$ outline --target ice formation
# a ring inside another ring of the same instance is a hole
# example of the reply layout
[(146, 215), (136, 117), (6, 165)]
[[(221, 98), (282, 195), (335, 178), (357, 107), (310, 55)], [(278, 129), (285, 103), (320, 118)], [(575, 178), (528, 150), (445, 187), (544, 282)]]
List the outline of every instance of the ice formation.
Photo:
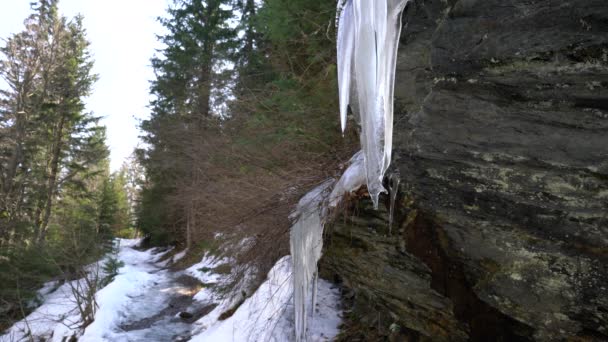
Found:
[(389, 222), (388, 226), (389, 230), (389, 236), (392, 232), (392, 226), (394, 218), (394, 213), (395, 203), (399, 187), (400, 179), (398, 173), (392, 173), (389, 177), (388, 186), (389, 184), (389, 197), (390, 201), (389, 212)]
[(386, 191), (382, 185), (384, 174), (390, 165), (392, 148), (393, 118), (393, 104), (394, 82), (398, 43), (401, 30), (401, 14), (409, 0), (340, 0), (338, 6), (339, 16), (337, 52), (338, 56), (338, 79), (340, 103), (340, 113), (342, 129), (345, 130), (347, 109), (349, 104), (361, 126), (361, 144), (363, 152), (368, 191), (377, 209), (379, 193)]
[[(341, 125), (343, 132), (346, 127), (346, 117), (349, 104), (361, 128), (361, 151), (353, 156), (347, 169), (338, 182), (330, 179), (303, 197), (296, 210), (296, 221), (291, 230), (290, 238), (293, 267), (294, 290), (295, 326), (296, 341), (305, 341), (307, 336), (308, 297), (311, 293), (313, 312), (316, 298), (317, 263), (321, 256), (323, 237), (323, 227), (329, 207), (337, 207), (344, 194), (355, 190), (366, 183), (375, 208), (377, 208), (379, 194), (386, 191), (381, 183), (391, 161), (393, 123), (393, 92), (398, 43), (401, 30), (401, 15), (408, 0), (338, 0), (338, 77)], [(391, 178), (391, 217), (399, 181)]]
[(314, 311), (314, 302), (316, 298), (315, 289), (315, 283), (317, 276), (317, 263), (321, 256), (323, 240), (323, 225), (326, 214), (326, 208), (325, 204), (329, 191), (336, 181), (331, 178), (311, 191), (300, 200), (296, 209), (297, 219), (291, 230), (290, 243), (293, 266), (295, 326), (296, 341), (306, 341), (308, 308), (307, 301), (312, 287), (312, 304), (310, 308)]
[(365, 180), (364, 161), (363, 152), (359, 151), (349, 160), (349, 166), (342, 175), (339, 181), (337, 182), (332, 191), (329, 198), (329, 207), (337, 207), (340, 202), (343, 198), (345, 194), (349, 193), (358, 189), (365, 184)]
[[(235, 303), (230, 299), (219, 301), (214, 309), (195, 323), (197, 327), (189, 341), (196, 342), (230, 342), (234, 341), (245, 342), (264, 341), (273, 342), (294, 341), (291, 305), (293, 290), (291, 281), (292, 273), (292, 261), (290, 255), (280, 259), (268, 273), (267, 278), (254, 293), (237, 308), (233, 315), (226, 319), (220, 319), (223, 313), (235, 307)], [(338, 334), (341, 321), (340, 298), (339, 290), (326, 281), (319, 279), (318, 289), (319, 303), (314, 317), (308, 317), (313, 320), (307, 336), (309, 342), (324, 342), (333, 340)]]
[[(313, 316), (317, 294), (317, 263), (321, 256), (323, 244), (323, 236), (324, 224), (330, 207), (336, 207), (345, 194), (358, 189), (365, 183), (363, 157), (363, 153), (360, 151), (352, 157), (346, 170), (338, 182), (333, 179), (329, 179), (305, 195), (300, 201), (292, 218), (297, 219), (291, 229), (290, 243), (293, 266), (294, 299), (295, 317), (295, 327), (296, 341), (305, 341), (307, 336), (307, 316)], [(312, 305), (308, 306), (309, 298)]]

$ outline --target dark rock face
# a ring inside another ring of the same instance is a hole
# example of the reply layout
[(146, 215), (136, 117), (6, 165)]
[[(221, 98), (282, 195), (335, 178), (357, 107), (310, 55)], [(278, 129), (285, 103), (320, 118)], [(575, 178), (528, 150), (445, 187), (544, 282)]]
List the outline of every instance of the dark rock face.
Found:
[(376, 337), (442, 340), (608, 340), (608, 2), (604, 0), (553, 0), (535, 1), (513, 0), (412, 1), (407, 10), (398, 65), (393, 166), (403, 177), (396, 220), (401, 226), (392, 237), (387, 235), (387, 213), (367, 210), (367, 201), (358, 202), (359, 218), (342, 220), (332, 228), (321, 267), (327, 276), (335, 275), (350, 289), (354, 310), (353, 321), (375, 330)]
[(431, 275), (428, 267), (414, 256), (395, 247), (398, 238), (387, 236), (387, 214), (385, 210), (374, 211), (370, 200), (365, 200), (358, 204), (353, 217), (342, 218), (326, 230), (330, 237), (326, 243), (320, 270), (323, 277), (336, 280), (348, 289), (345, 298), (352, 303), (349, 319), (357, 323), (349, 328), (344, 341), (362, 341), (379, 339), (392, 333), (391, 325), (398, 325), (401, 334), (414, 339), (421, 335), (439, 337), (447, 341), (451, 335), (455, 340), (463, 340), (468, 336), (454, 315), (451, 301), (431, 288)]

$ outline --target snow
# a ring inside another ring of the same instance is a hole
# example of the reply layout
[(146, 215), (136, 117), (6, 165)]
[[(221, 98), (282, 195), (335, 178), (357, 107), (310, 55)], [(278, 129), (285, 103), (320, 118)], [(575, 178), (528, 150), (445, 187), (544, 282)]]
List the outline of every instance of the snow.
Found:
[(184, 250), (176, 254), (172, 257), (172, 262), (174, 263), (184, 258), (186, 255), (188, 251), (188, 249), (184, 249)]
[(125, 266), (120, 269), (119, 273), (111, 283), (96, 293), (96, 299), (99, 307), (95, 316), (95, 321), (87, 327), (84, 334), (79, 340), (83, 342), (92, 341), (117, 341), (120, 335), (113, 331), (117, 330), (117, 326), (124, 321), (124, 317), (116, 314), (125, 311), (125, 309), (130, 303), (129, 299), (138, 296), (142, 295), (156, 278), (151, 272), (157, 269), (149, 263), (160, 258), (163, 254), (152, 255), (153, 250), (143, 251), (138, 251), (132, 248), (136, 243), (136, 241), (126, 241), (122, 240), (121, 247), (117, 257), (121, 261), (125, 262)]
[[(185, 273), (197, 279), (204, 284), (214, 284), (222, 281), (223, 277), (210, 271), (212, 269), (226, 262), (226, 260), (217, 258), (209, 253), (206, 253), (200, 262), (191, 266), (185, 270)], [(200, 302), (212, 302), (218, 300), (212, 291), (204, 289), (194, 295), (194, 299)]]
[[(112, 282), (100, 290), (96, 294), (97, 309), (94, 322), (85, 329), (84, 334), (77, 328), (80, 319), (70, 285), (74, 285), (78, 282), (84, 283), (83, 279), (72, 281), (59, 286), (56, 290), (52, 291), (55, 284), (47, 284), (39, 291), (43, 296), (44, 303), (35, 310), (23, 320), (16, 323), (0, 338), (0, 342), (19, 341), (30, 341), (27, 333), (28, 329), (32, 336), (51, 341), (61, 341), (68, 337), (81, 335), (78, 341), (120, 341), (117, 333), (118, 325), (126, 320), (124, 313), (133, 303), (132, 299), (143, 295), (154, 281), (158, 281), (159, 275), (153, 274), (159, 270), (155, 263), (166, 253), (159, 253), (154, 249), (146, 251), (138, 251), (132, 248), (139, 244), (140, 240), (133, 240), (119, 239), (118, 243), (119, 249), (116, 258), (124, 262), (125, 266), (121, 268)], [(96, 272), (108, 258), (104, 258), (98, 262), (86, 268), (91, 272)], [(149, 304), (145, 311), (150, 315), (159, 305)]]
[[(79, 341), (90, 342), (164, 341), (185, 340), (191, 337), (193, 341), (293, 341), (294, 332), (292, 264), (290, 255), (281, 259), (269, 273), (268, 278), (251, 297), (246, 299), (229, 319), (219, 321), (220, 315), (244, 301), (242, 297), (224, 298), (212, 288), (204, 287), (192, 293), (192, 287), (184, 286), (178, 279), (185, 276), (193, 277), (205, 284), (227, 282), (227, 276), (215, 274), (213, 268), (232, 261), (205, 253), (200, 262), (182, 271), (172, 271), (165, 268), (165, 262), (159, 260), (171, 250), (152, 249), (145, 251), (135, 250), (138, 240), (120, 240), (120, 247), (115, 257), (125, 263), (112, 282), (96, 293), (98, 308), (93, 322), (83, 331), (68, 325), (78, 322), (69, 285), (65, 283), (56, 289), (57, 283), (47, 283), (39, 292), (45, 302), (24, 320), (16, 324), (0, 338), (1, 342), (29, 341), (26, 331), (28, 325), (34, 337), (50, 341), (61, 341), (72, 336), (77, 337)], [(307, 314), (315, 326), (308, 331), (309, 341), (328, 341), (338, 334), (341, 321), (340, 296), (338, 289), (323, 280), (319, 280), (318, 287), (319, 304), (315, 305), (314, 318), (310, 308)], [(171, 309), (173, 303), (178, 303), (180, 310), (194, 313), (206, 308), (214, 309), (194, 323), (187, 322), (178, 317), (179, 312)], [(306, 202), (302, 202), (303, 208), (309, 208), (316, 196), (311, 195)], [(185, 299), (188, 303), (180, 304), (175, 299)], [(324, 193), (317, 193), (318, 196), (325, 197)], [(310, 300), (310, 288), (307, 295)]]
[(15, 341), (24, 341), (29, 340), (27, 332), (30, 331), (33, 336), (39, 336), (52, 341), (61, 341), (61, 337), (66, 336), (70, 336), (74, 331), (64, 324), (71, 325), (70, 322), (77, 322), (78, 317), (69, 284), (62, 285), (55, 291), (46, 295), (44, 299), (44, 304), (39, 307), (23, 320), (16, 323), (0, 337), (0, 341), (4, 342)]
[(60, 285), (61, 285), (59, 281), (51, 281), (46, 283), (45, 283), (41, 289), (37, 291), (38, 297), (44, 300), (48, 295), (57, 290)]
[[(192, 288), (181, 283), (178, 278), (188, 275), (203, 272), (194, 268), (201, 268), (200, 263), (186, 270), (174, 272), (164, 268), (164, 263), (157, 262), (160, 256), (149, 255), (147, 260), (137, 260), (133, 269), (128, 272), (132, 274), (141, 271), (150, 277), (150, 281), (140, 287), (135, 280), (134, 284), (122, 284), (117, 276), (117, 287), (124, 287), (128, 289), (122, 293), (116, 293), (115, 301), (116, 305), (112, 310), (110, 302), (108, 306), (108, 317), (101, 317), (99, 329), (95, 329), (92, 324), (85, 332), (84, 341), (115, 341), (119, 342), (136, 341), (165, 341), (184, 340), (191, 335), (192, 325), (176, 316), (182, 311), (196, 312), (207, 305), (214, 297), (209, 296), (210, 290), (206, 288), (201, 289), (193, 298)], [(144, 257), (143, 252), (134, 251), (133, 260)], [(193, 303), (182, 305), (178, 303), (184, 299)], [(208, 264), (206, 255), (202, 262)]]
[[(118, 258), (126, 263), (115, 280), (97, 294), (99, 308), (94, 321), (85, 331), (79, 341), (119, 342), (136, 341), (169, 341), (190, 336), (192, 326), (166, 310), (171, 308), (172, 302), (177, 299), (192, 297), (191, 288), (181, 284), (177, 278), (197, 270), (188, 270), (174, 272), (165, 268), (166, 261), (158, 261), (171, 250), (161, 252), (157, 249), (139, 251), (129, 247), (121, 248)], [(195, 301), (184, 310), (189, 311), (195, 311), (208, 302), (199, 303)], [(209, 289), (203, 289), (199, 293), (206, 293)]]
[(347, 2), (339, 1), (338, 50), (338, 77), (342, 130), (346, 128), (346, 112), (349, 104), (360, 122), (361, 128), (360, 138), (364, 156), (367, 187), (375, 207), (377, 207), (379, 194), (386, 191), (382, 185), (383, 176), (391, 163), (393, 126), (393, 104), (394, 82), (398, 43), (401, 31), (401, 14), (409, 0), (345, 0)]
[[(218, 321), (217, 317), (227, 309), (231, 307), (231, 304), (220, 305), (197, 323), (203, 327), (201, 332), (190, 340), (194, 342), (215, 341), (221, 342), (240, 341), (292, 341), (294, 335), (292, 309), (293, 288), (291, 280), (292, 272), (292, 262), (290, 257), (286, 256), (278, 261), (268, 274), (268, 278), (251, 297), (245, 300), (232, 316), (223, 321)], [(341, 311), (339, 305), (339, 292), (327, 282), (320, 280), (319, 285), (319, 292), (320, 304), (316, 306), (315, 315), (312, 319), (315, 328), (309, 331), (309, 341), (330, 341), (339, 333), (339, 326), (341, 322)]]
[[(61, 284), (56, 281), (52, 281), (45, 284), (38, 292), (38, 294), (43, 303), (38, 307), (24, 319), (16, 323), (10, 328), (0, 337), (0, 341), (4, 342), (13, 341), (23, 341), (30, 340), (29, 335), (50, 341), (61, 341), (64, 337), (78, 334), (78, 327), (80, 320), (78, 309), (72, 288), (77, 286), (86, 287), (84, 279), (79, 279)], [(92, 265), (86, 267), (88, 272), (98, 272), (103, 260)]]
[(218, 266), (223, 263), (221, 259), (217, 258), (209, 253), (206, 253), (202, 259), (199, 263), (193, 265), (186, 269), (186, 273), (196, 278), (203, 283), (215, 283), (218, 279), (218, 275), (207, 271), (206, 270), (214, 268)]

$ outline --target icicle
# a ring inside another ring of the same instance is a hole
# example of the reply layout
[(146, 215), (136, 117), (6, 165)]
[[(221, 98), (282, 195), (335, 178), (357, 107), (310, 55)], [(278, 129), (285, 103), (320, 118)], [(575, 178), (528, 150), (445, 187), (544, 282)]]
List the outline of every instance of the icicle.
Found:
[(353, 26), (351, 22), (353, 18), (353, 8), (351, 0), (345, 4), (340, 0), (338, 10), (339, 18), (337, 49), (338, 60), (344, 61), (338, 64), (338, 77), (339, 95), (340, 109), (341, 127), (343, 134), (346, 127), (347, 110), (349, 102), (350, 88), (352, 68), (351, 63), (354, 50), (354, 40), (355, 34)]
[(385, 70), (386, 76), (385, 80), (387, 88), (387, 96), (384, 97), (384, 101), (386, 110), (384, 118), (385, 120), (384, 161), (383, 174), (390, 166), (392, 155), (393, 126), (394, 112), (394, 91), (396, 64), (397, 60), (399, 41), (402, 29), (402, 24), (401, 20), (402, 14), (409, 0), (389, 0), (389, 6), (386, 38), (384, 41), (384, 49), (386, 57), (386, 68)]
[(390, 198), (389, 215), (389, 222), (388, 226), (389, 230), (389, 236), (392, 232), (392, 227), (394, 215), (394, 210), (396, 198), (399, 188), (400, 179), (399, 174), (397, 172), (390, 174), (389, 181), (389, 194)]
[(313, 305), (312, 310), (314, 310), (314, 300), (316, 300), (316, 294), (314, 294), (317, 268), (317, 263), (321, 256), (323, 240), (323, 225), (326, 214), (326, 201), (330, 189), (336, 182), (332, 179), (325, 182), (310, 192), (301, 199), (296, 210), (297, 220), (291, 229), (290, 238), (291, 251), (293, 263), (295, 322), (296, 341), (306, 341), (306, 336), (308, 311), (306, 302), (311, 289), (313, 287)]
[(318, 268), (316, 268), (313, 278), (312, 291), (311, 311), (311, 319), (315, 318), (314, 317), (315, 310), (317, 298), (317, 294), (318, 276)]
[(338, 36), (338, 76), (340, 100), (340, 114), (343, 131), (346, 124), (346, 113), (349, 104), (359, 118), (361, 126), (361, 143), (364, 155), (367, 186), (375, 208), (377, 208), (379, 194), (386, 191), (382, 185), (382, 179), (391, 162), (393, 122), (393, 104), (394, 82), (398, 42), (401, 31), (401, 15), (408, 0), (348, 0), (344, 5), (340, 5)]
[[(318, 277), (317, 263), (321, 256), (323, 241), (323, 231), (328, 209), (338, 205), (344, 194), (358, 189), (365, 184), (364, 153), (360, 151), (351, 158), (349, 166), (337, 183), (334, 179), (328, 180), (305, 195), (299, 202), (294, 214), (290, 217), (296, 219), (290, 233), (290, 243), (293, 266), (295, 324), (296, 342), (306, 341), (308, 315), (313, 316), (315, 308), (317, 296), (316, 292)], [(307, 298), (311, 298), (311, 306), (309, 310), (307, 303)]]

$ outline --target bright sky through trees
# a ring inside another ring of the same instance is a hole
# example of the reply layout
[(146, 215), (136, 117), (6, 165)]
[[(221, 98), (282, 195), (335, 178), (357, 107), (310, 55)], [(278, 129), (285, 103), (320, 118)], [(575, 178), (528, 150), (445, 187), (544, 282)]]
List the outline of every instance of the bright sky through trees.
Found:
[[(100, 80), (95, 84), (93, 94), (87, 101), (87, 109), (104, 118), (102, 122), (108, 129), (108, 144), (111, 150), (111, 170), (117, 170), (139, 142), (138, 120), (148, 117), (149, 90), (149, 82), (154, 76), (149, 60), (160, 46), (156, 39), (156, 34), (162, 33), (164, 29), (155, 19), (164, 14), (170, 0), (60, 0), (60, 11), (70, 19), (79, 13), (85, 16), (84, 25), (88, 34), (95, 63), (94, 72), (100, 76)], [(23, 20), (31, 13), (29, 0), (0, 0), (0, 39), (24, 29)]]

